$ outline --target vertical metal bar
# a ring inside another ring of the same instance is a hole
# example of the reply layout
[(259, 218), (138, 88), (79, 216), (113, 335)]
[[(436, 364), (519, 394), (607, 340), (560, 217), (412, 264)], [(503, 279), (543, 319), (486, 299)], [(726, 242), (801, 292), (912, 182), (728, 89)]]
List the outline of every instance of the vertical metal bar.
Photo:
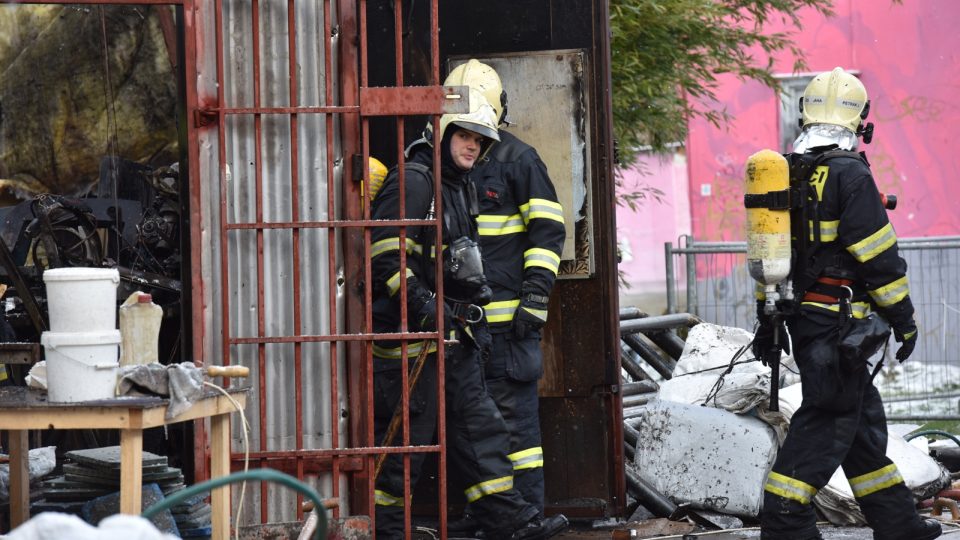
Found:
[[(697, 303), (697, 290), (696, 255), (689, 251), (685, 252), (687, 299), (687, 312), (693, 314), (698, 314), (699, 310)], [(687, 247), (689, 247), (691, 237), (687, 235)]]
[[(447, 513), (447, 475), (445, 397), (445, 351), (444, 340), (446, 336), (442, 325), (438, 324), (437, 349), (437, 393), (438, 418), (437, 426), (440, 449), (438, 457), (438, 475), (439, 525), (442, 539), (446, 539)], [(434, 246), (436, 246), (435, 269), (437, 277), (438, 321), (444, 321), (445, 303), (439, 300), (444, 297), (442, 264), (443, 256), (442, 227), (441, 227), (443, 211), (441, 187), (442, 183), (439, 171), (439, 141), (434, 148), (435, 168), (434, 194), (436, 202), (435, 217), (436, 221)], [(433, 77), (432, 84), (440, 84), (439, 29), (438, 0), (430, 0), (431, 71)], [(433, 121), (434, 134), (439, 135), (438, 117), (434, 116)]]
[[(217, 116), (218, 122), (218, 154), (220, 206), (219, 211), (220, 272), (221, 286), (220, 310), (222, 329), (222, 339), (221, 348), (223, 356), (222, 362), (225, 366), (231, 363), (230, 354), (230, 331), (231, 320), (229, 294), (230, 289), (227, 222), (228, 173), (226, 145), (226, 114)], [(217, 106), (221, 107), (225, 106), (225, 78), (223, 40), (223, 0), (215, 0), (216, 64), (217, 96)], [(229, 380), (225, 380), (225, 386), (229, 384)]]
[(665, 242), (664, 246), (665, 254), (666, 295), (666, 313), (676, 313), (676, 284), (673, 254), (673, 249), (672, 242)]
[[(301, 273), (300, 230), (296, 225), (300, 220), (299, 199), (299, 156), (298, 115), (292, 112), (289, 118), (291, 163), (291, 220), (295, 225), (292, 229), (292, 288), (293, 312), (293, 330), (294, 336), (302, 335)], [(289, 107), (295, 107), (299, 105), (298, 97), (296, 11), (294, 0), (287, 0)], [(303, 433), (302, 343), (294, 342), (294, 360), (295, 446), (298, 450), (304, 448)], [(302, 455), (296, 455), (297, 479), (304, 480), (304, 459)], [(296, 507), (295, 514), (298, 521), (303, 519), (303, 512), (301, 507), (303, 496), (298, 492), (296, 496)]]
[[(376, 445), (374, 432), (373, 379), (372, 342), (367, 341), (364, 345), (365, 390), (366, 440), (368, 446), (372, 447)], [(363, 282), (365, 300), (364, 305), (364, 329), (369, 332), (372, 328), (372, 271), (370, 260), (371, 229), (364, 226), (363, 233), (364, 255), (364, 277)], [(360, 88), (368, 86), (368, 68), (367, 45), (368, 41), (367, 22), (367, 0), (360, 0), (359, 18)], [(376, 527), (375, 506), (375, 477), (373, 473), (375, 457), (372, 453), (365, 457), (365, 470), (367, 474), (367, 507), (372, 521), (371, 526), (374, 531)], [(361, 116), (361, 144), (365, 170), (367, 172), (367, 159), (369, 155), (369, 120)], [(364, 219), (369, 218), (370, 205), (366, 204), (363, 211)]]
[[(325, 82), (324, 97), (324, 106), (334, 105), (332, 47), (332, 12), (330, 0), (323, 0), (323, 32), (321, 36), (323, 44)], [(329, 347), (330, 383), (331, 387), (330, 404), (331, 448), (339, 448), (339, 380), (338, 361), (340, 348), (337, 341), (330, 341)], [(328, 266), (328, 293), (329, 303), (328, 308), (329, 332), (332, 336), (338, 334), (337, 315), (337, 274), (336, 263), (337, 231), (333, 228), (327, 229), (328, 250), (327, 258)], [(335, 132), (333, 115), (328, 113), (325, 117), (326, 135), (326, 171), (328, 215), (332, 220), (335, 216), (336, 190), (333, 137)], [(340, 463), (339, 456), (334, 455), (331, 461), (332, 497), (339, 497), (339, 474)], [(301, 519), (300, 514), (298, 497), (298, 519)], [(340, 509), (334, 509), (335, 516)]]
[[(255, 219), (258, 224), (263, 223), (263, 163), (262, 118), (261, 113), (254, 111), (255, 181)], [(252, 59), (253, 63), (253, 106), (255, 110), (261, 108), (260, 65), (260, 27), (259, 0), (251, 0)], [(257, 337), (264, 337), (265, 333), (264, 238), (262, 227), (256, 227), (257, 328)], [(267, 379), (266, 360), (266, 343), (257, 343), (258, 352), (259, 408), (260, 421), (259, 426), (261, 451), (267, 451), (267, 425), (268, 409), (266, 398)], [(260, 483), (261, 501), (261, 523), (268, 523), (268, 487), (266, 483)]]
[[(410, 446), (409, 413), (408, 340), (401, 340), (401, 392), (402, 428), (403, 436), (401, 445), (405, 447)], [(403, 53), (402, 39), (403, 33), (403, 0), (394, 0), (394, 40), (395, 86), (404, 86)], [(401, 219), (406, 218), (405, 199), (405, 175), (403, 150), (404, 146), (404, 119), (399, 115), (396, 120), (399, 191), (399, 210), (398, 214)], [(405, 279), (401, 278), (400, 283), (401, 327), (404, 332), (409, 331), (409, 315), (406, 311), (408, 293)], [(410, 454), (402, 453), (403, 469), (404, 500), (412, 500), (410, 473)], [(400, 276), (405, 276), (407, 268), (406, 253), (406, 226), (400, 226), (399, 233)], [(411, 505), (404, 505), (404, 531), (411, 532)]]
[[(189, 183), (188, 192), (190, 224), (190, 263), (193, 268), (200, 268), (202, 264), (203, 247), (201, 231), (202, 215), (201, 179), (199, 158), (200, 146), (197, 127), (190, 121), (189, 116), (186, 121)], [(197, 35), (198, 29), (193, 25), (196, 18), (196, 8), (190, 0), (184, 4), (179, 18), (183, 26), (184, 51), (182, 55), (185, 92), (185, 115), (199, 108), (199, 90), (197, 86)], [(206, 336), (204, 313), (204, 284), (201, 271), (192, 271), (190, 279), (191, 287), (191, 303), (192, 345), (188, 353), (198, 365), (204, 363), (204, 340)], [(193, 425), (193, 468), (194, 478), (197, 482), (208, 477), (205, 440), (206, 436), (205, 426), (203, 420), (194, 420)]]

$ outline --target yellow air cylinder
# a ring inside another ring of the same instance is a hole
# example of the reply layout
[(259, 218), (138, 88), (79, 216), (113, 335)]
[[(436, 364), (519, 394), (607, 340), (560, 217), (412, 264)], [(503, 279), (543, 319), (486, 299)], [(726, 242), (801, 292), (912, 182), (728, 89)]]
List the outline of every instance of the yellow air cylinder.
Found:
[[(775, 286), (789, 276), (791, 262), (790, 223), (789, 209), (773, 210), (766, 208), (747, 208), (746, 230), (747, 236), (747, 262), (750, 275), (764, 288), (767, 303), (772, 309), (774, 301), (779, 297)], [(789, 189), (789, 168), (786, 159), (779, 153), (765, 148), (749, 157), (746, 166), (746, 194), (751, 195), (759, 195)]]

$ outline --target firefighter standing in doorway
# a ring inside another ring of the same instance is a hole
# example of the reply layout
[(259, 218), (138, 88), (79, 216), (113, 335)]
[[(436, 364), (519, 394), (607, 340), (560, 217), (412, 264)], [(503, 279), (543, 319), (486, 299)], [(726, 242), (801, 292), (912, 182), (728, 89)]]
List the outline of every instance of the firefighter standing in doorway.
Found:
[[(789, 157), (792, 186), (797, 169), (803, 171), (800, 181), (808, 180), (812, 213), (803, 234), (793, 238), (798, 263), (793, 276), (799, 306), (785, 317), (803, 387), (803, 402), (792, 418), (789, 431), (766, 482), (761, 521), (761, 540), (820, 540), (812, 499), (841, 465), (876, 540), (929, 540), (941, 535), (941, 527), (935, 520), (923, 519), (916, 513), (914, 497), (891, 460), (886, 457), (887, 431), (883, 405), (864, 357), (861, 364), (846, 364), (841, 358), (843, 331), (848, 323), (863, 320), (873, 308), (888, 322), (900, 344), (895, 357), (904, 362), (916, 346), (917, 330), (906, 274), (906, 263), (898, 254), (897, 240), (864, 154), (855, 153), (860, 135), (867, 144), (872, 137), (872, 124), (863, 125), (870, 107), (865, 88), (857, 78), (840, 68), (816, 76), (807, 87), (801, 100), (802, 130)], [(775, 328), (761, 304), (758, 308), (759, 328), (752, 348), (759, 359), (774, 345)], [(817, 239), (806, 250), (796, 250), (799, 238)]]
[[(504, 418), (510, 433), (510, 458), (513, 464), (515, 488), (543, 515), (544, 503), (543, 455), (538, 408), (538, 381), (543, 373), (540, 330), (546, 322), (549, 298), (557, 273), (565, 236), (563, 212), (547, 170), (535, 149), (505, 130), (500, 130), (500, 140), (471, 174), (479, 196), (480, 212), (478, 223), (487, 280), (493, 292), (493, 299), (485, 309), (493, 344), (483, 366), (488, 390)], [(480, 91), (496, 110), (498, 123), (505, 123), (507, 97), (497, 73), (490, 65), (471, 59), (452, 70), (444, 82), (447, 86), (464, 85)], [(463, 518), (451, 523), (450, 532), (468, 534), (477, 528), (469, 506)]]
[[(402, 332), (400, 290), (405, 281), (407, 321), (410, 331), (436, 331), (439, 322), (441, 335), (453, 340), (445, 349), (445, 381), (448, 445), (451, 462), (468, 485), (464, 491), (489, 538), (548, 538), (551, 528), (541, 521), (537, 510), (513, 489), (513, 467), (507, 456), (508, 434), (504, 421), (484, 389), (479, 358), (479, 345), (483, 343), (482, 308), (492, 297), (483, 274), (476, 229), (476, 194), (466, 175), (499, 135), (494, 110), (479, 93), (470, 92), (471, 113), (442, 115), (439, 130), (442, 205), (435, 205), (433, 179), (434, 139), (430, 130), (408, 149), (403, 206), (396, 169), (392, 170), (371, 204), (372, 219), (397, 220), (403, 207), (407, 219), (432, 219), (435, 206), (441, 208), (442, 249), (435, 249), (436, 231), (431, 226), (407, 226), (404, 250), (407, 256), (405, 273), (400, 263), (400, 236), (398, 227), (379, 227), (372, 230), (372, 274), (375, 285), (374, 330), (378, 333)], [(403, 439), (385, 441), (388, 426), (402, 396), (401, 349), (399, 342), (377, 341), (374, 348), (375, 432), (378, 443), (396, 444)], [(375, 483), (377, 539), (404, 538), (404, 470), (402, 454), (389, 454)], [(431, 354), (410, 394), (410, 445), (429, 445), (434, 441), (437, 424), (437, 369), (435, 355)], [(439, 321), (434, 255), (438, 251), (443, 254), (443, 320)], [(419, 476), (424, 453), (410, 455), (411, 490)], [(425, 347), (436, 347), (431, 341), (409, 343), (407, 353), (412, 359)]]

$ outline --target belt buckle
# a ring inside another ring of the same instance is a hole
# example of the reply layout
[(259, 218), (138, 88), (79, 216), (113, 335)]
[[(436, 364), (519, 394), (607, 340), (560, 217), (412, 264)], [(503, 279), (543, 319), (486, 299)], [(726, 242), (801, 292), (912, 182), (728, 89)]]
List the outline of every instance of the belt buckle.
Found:
[(846, 285), (839, 286), (849, 294), (846, 298), (839, 298), (839, 302), (842, 313), (846, 318), (852, 318), (853, 315), (852, 310), (852, 303), (853, 293), (852, 288)]
[(481, 306), (470, 304), (467, 307), (465, 319), (467, 323), (474, 324), (478, 323), (483, 320), (484, 314), (484, 310)]

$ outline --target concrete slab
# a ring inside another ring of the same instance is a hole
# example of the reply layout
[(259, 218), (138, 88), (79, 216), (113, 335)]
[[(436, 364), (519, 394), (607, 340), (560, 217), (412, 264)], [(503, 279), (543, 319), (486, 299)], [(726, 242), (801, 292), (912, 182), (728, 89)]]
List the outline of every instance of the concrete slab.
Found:
[[(65, 457), (82, 464), (92, 467), (110, 469), (120, 469), (120, 446), (112, 446), (98, 448), (68, 451), (65, 455)], [(148, 452), (143, 452), (142, 464), (147, 467), (159, 465), (168, 466), (167, 457), (158, 455)]]

